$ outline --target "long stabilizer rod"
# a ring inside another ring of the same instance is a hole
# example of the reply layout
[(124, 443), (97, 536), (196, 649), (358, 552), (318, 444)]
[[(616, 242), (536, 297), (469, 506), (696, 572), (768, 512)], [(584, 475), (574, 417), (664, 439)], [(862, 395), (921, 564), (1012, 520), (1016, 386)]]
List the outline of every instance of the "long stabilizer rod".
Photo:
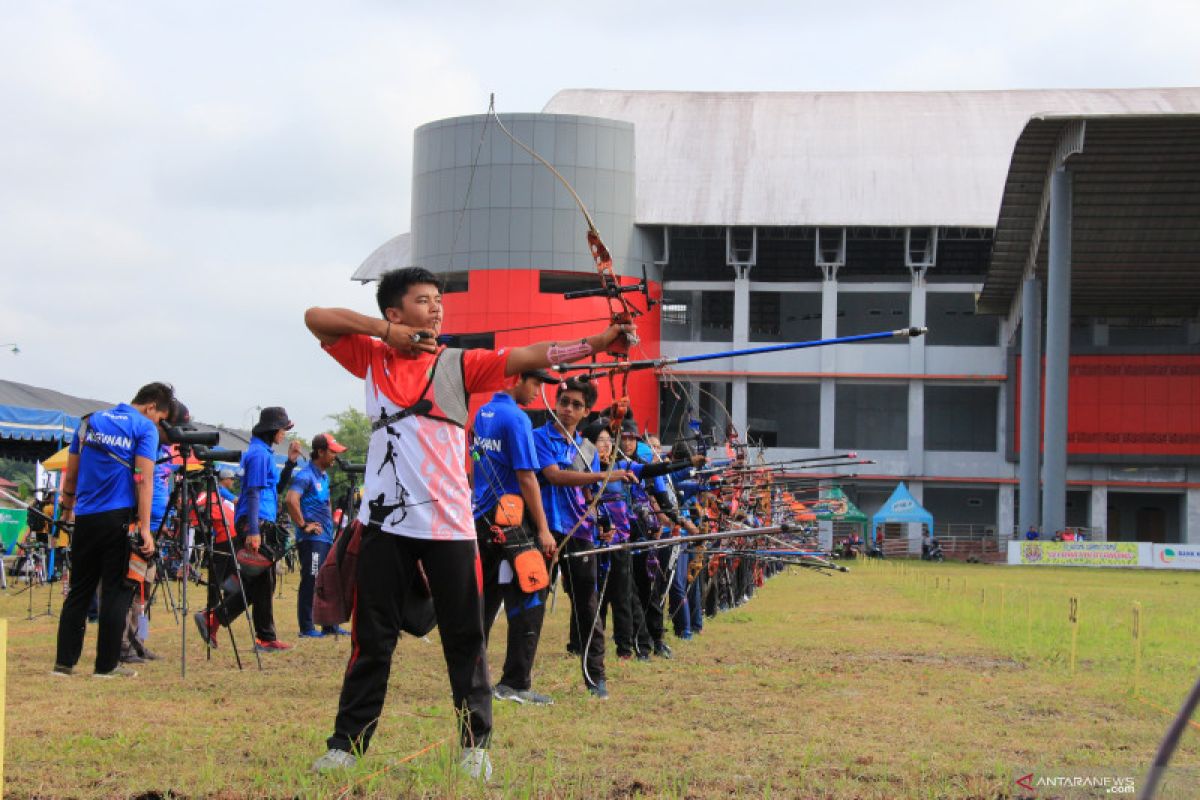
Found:
[[(914, 326), (902, 329), (808, 341), (787, 343), (735, 350), (675, 357), (669, 357), (631, 361), (619, 366), (619, 371), (627, 371), (647, 369), (657, 369), (678, 364), (686, 364), (723, 358), (728, 358), (794, 350), (891, 338), (912, 338), (922, 336), (927, 332), (927, 328)], [(611, 368), (610, 365), (592, 363), (588, 364), (557, 365), (551, 368), (559, 372), (584, 371), (594, 372)]]
[(798, 529), (794, 526), (784, 524), (775, 526), (743, 529), (709, 534), (704, 534), (627, 542), (609, 546), (563, 554), (562, 558), (578, 558), (592, 555), (617, 552), (628, 550), (653, 549), (700, 541), (709, 541), (748, 536), (755, 536), (789, 532)]

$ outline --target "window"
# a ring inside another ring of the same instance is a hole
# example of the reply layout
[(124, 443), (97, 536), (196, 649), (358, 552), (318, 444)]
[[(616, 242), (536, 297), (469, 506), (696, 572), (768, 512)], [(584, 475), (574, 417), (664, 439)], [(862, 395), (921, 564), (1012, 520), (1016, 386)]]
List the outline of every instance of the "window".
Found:
[(822, 298), (819, 292), (750, 292), (749, 337), (750, 341), (773, 342), (807, 341), (820, 338), (821, 328)]
[(564, 294), (570, 292), (582, 290), (593, 290), (599, 288), (598, 277), (594, 274), (571, 272), (539, 271), (539, 292), (547, 294)]
[(660, 438), (664, 444), (669, 445), (680, 439), (696, 436), (688, 421), (699, 420), (700, 433), (707, 438), (711, 437), (710, 444), (725, 441), (729, 418), (726, 412), (732, 402), (732, 385), (727, 382), (666, 382), (660, 386)]
[(932, 451), (994, 452), (997, 448), (998, 387), (988, 386), (941, 386), (927, 385), (924, 390), (924, 449)]
[(443, 294), (464, 293), (469, 291), (469, 271), (457, 271), (442, 274), (441, 278), (443, 282)]
[(661, 305), (661, 333), (663, 341), (690, 341), (692, 337), (692, 325), (696, 318), (696, 309), (698, 301), (698, 292), (680, 292), (676, 291), (664, 296)]
[[(887, 331), (908, 327), (910, 315), (909, 311), (910, 295), (906, 293), (839, 292), (838, 299), (838, 321), (837, 330), (838, 336), (848, 336)], [(885, 338), (869, 342), (893, 342), (897, 341)]]
[(908, 385), (838, 383), (836, 387), (835, 414), (835, 448), (842, 450), (906, 450), (908, 431)]
[(700, 293), (700, 306), (701, 310), (700, 325), (700, 341), (731, 341), (733, 336), (734, 298), (733, 292), (725, 291), (708, 291)]
[(750, 383), (747, 388), (748, 418), (748, 439), (756, 441), (761, 439), (767, 447), (817, 448), (819, 444), (820, 418), (820, 388), (818, 384)]
[(481, 348), (491, 350), (495, 349), (495, 334), (490, 332), (484, 333), (448, 335), (450, 346), (458, 348), (467, 349)]
[(998, 337), (999, 317), (976, 314), (974, 293), (928, 292), (926, 303), (926, 322), (929, 330), (927, 338), (927, 345), (968, 346), (996, 346)]

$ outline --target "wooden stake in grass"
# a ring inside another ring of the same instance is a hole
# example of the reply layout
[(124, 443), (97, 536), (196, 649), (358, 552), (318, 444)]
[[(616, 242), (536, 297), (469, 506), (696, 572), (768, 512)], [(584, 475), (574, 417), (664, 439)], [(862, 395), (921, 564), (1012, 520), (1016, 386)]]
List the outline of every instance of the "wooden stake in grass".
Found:
[(1078, 617), (1079, 597), (1072, 595), (1069, 600), (1069, 621), (1072, 631), (1070, 663), (1070, 671), (1073, 676), (1076, 670), (1077, 642), (1078, 626)]
[(980, 620), (981, 624), (985, 622), (986, 606), (986, 588), (981, 588), (980, 593)]
[(1134, 667), (1133, 693), (1135, 697), (1140, 695), (1140, 680), (1142, 625), (1142, 608), (1140, 602), (1134, 601), (1132, 609), (1132, 636), (1135, 662)]

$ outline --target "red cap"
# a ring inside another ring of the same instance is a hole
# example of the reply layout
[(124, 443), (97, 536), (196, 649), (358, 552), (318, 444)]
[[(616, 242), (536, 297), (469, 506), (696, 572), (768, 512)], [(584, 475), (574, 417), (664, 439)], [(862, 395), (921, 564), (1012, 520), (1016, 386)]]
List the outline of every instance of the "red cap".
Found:
[(345, 452), (347, 448), (336, 441), (332, 434), (326, 433), (322, 433), (314, 437), (312, 441), (312, 450), (328, 450), (334, 453), (340, 453)]

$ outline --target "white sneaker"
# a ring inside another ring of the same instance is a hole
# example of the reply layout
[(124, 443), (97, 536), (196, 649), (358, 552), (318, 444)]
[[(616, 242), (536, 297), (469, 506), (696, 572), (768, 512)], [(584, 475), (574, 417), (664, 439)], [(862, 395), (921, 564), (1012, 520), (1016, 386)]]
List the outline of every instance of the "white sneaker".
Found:
[(342, 769), (351, 769), (357, 765), (357, 758), (349, 752), (335, 748), (331, 748), (313, 763), (311, 769), (315, 772), (327, 772)]
[(103, 673), (97, 672), (93, 672), (92, 677), (101, 679), (122, 678), (132, 678), (138, 675), (137, 671), (131, 668), (119, 664), (108, 672)]
[(503, 684), (498, 684), (492, 689), (493, 699), (501, 701), (506, 700), (510, 700), (519, 704), (525, 702), (520, 693), (508, 686)]
[(469, 777), (475, 780), (488, 781), (492, 775), (492, 765), (486, 749), (477, 747), (464, 750), (459, 765), (461, 770)]

